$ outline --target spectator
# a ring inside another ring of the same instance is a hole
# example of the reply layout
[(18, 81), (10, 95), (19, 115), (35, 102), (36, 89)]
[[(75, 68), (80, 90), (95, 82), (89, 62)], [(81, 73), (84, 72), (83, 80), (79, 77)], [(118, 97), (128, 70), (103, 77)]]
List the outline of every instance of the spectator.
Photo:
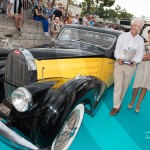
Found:
[(89, 23), (90, 26), (94, 26), (95, 22), (95, 20), (94, 16), (92, 16), (89, 22)]
[(66, 19), (64, 22), (64, 25), (68, 24), (68, 21)]
[(85, 26), (89, 26), (89, 22), (87, 18), (88, 18), (88, 15), (86, 15), (83, 17), (82, 24)]
[(45, 17), (43, 12), (44, 10), (42, 8), (42, 1), (39, 0), (38, 4), (39, 5), (35, 6), (34, 13), (34, 20), (41, 21), (43, 23), (43, 27), (45, 35), (45, 36), (49, 36), (48, 29), (48, 21)]
[(63, 26), (64, 24), (60, 21), (59, 17), (55, 17), (55, 19), (53, 23), (52, 22), (51, 31), (52, 37), (52, 41), (54, 41), (55, 37), (56, 37), (60, 30)]
[(22, 2), (21, 0), (10, 0), (7, 11), (7, 15), (10, 17), (14, 17), (13, 18), (15, 22), (16, 29), (19, 34), (22, 35), (21, 26), (22, 28), (23, 18), (23, 9), (22, 5), (23, 7)]
[(50, 25), (51, 21), (53, 13), (52, 3), (51, 2), (47, 2), (47, 8), (45, 10), (45, 15), (48, 20), (48, 21)]
[(67, 21), (66, 9), (64, 7), (62, 10), (62, 19), (65, 24), (66, 19)]
[(72, 23), (74, 24), (78, 24), (79, 22), (79, 14), (76, 14), (76, 16), (73, 20)]
[(79, 24), (82, 24), (82, 20), (84, 20), (80, 17), (78, 20)]
[(32, 8), (33, 4), (32, 0), (24, 0), (23, 3), (23, 18), (30, 19), (32, 18)]
[(52, 9), (53, 7), (53, 13), (56, 9), (57, 11), (57, 3), (55, 2), (54, 1), (53, 5)]
[(73, 23), (73, 19), (71, 10), (70, 10), (67, 15), (67, 18), (68, 24), (72, 24)]
[(55, 10), (52, 17), (52, 20), (55, 20), (55, 17), (57, 17), (61, 20), (59, 21), (63, 21), (62, 18), (62, 14), (61, 7), (57, 7), (59, 8)]

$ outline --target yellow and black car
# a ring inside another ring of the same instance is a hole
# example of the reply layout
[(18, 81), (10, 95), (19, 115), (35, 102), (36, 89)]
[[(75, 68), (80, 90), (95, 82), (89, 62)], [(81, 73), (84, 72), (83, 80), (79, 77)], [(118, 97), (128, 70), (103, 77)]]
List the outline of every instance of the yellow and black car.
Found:
[[(49, 45), (41, 46), (41, 48), (19, 49), (15, 49), (9, 52), (5, 64), (1, 64), (1, 72), (0, 77), (1, 79), (0, 86), (1, 97), (0, 101), (8, 105), (11, 109), (9, 116), (0, 113), (2, 117), (6, 118), (5, 122), (0, 122), (0, 128), (1, 140), (13, 147), (20, 149), (41, 149), (48, 148), (52, 150), (64, 150), (68, 148), (74, 139), (80, 127), (84, 115), (84, 111), (93, 116), (96, 114), (102, 103), (102, 100), (105, 95), (105, 89), (113, 84), (114, 54), (115, 46), (118, 36), (122, 33), (118, 31), (93, 27), (88, 27), (77, 25), (65, 25), (62, 29), (54, 42)], [(15, 129), (16, 133), (11, 129)]]

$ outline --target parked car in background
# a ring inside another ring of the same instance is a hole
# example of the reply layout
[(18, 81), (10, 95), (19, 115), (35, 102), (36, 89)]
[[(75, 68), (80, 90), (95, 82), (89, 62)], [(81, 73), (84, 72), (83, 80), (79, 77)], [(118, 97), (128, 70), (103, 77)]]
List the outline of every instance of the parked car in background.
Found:
[[(3, 141), (12, 147), (20, 149), (41, 149), (48, 148), (52, 150), (64, 150), (68, 148), (74, 139), (81, 125), (84, 114), (84, 111), (94, 117), (103, 101), (102, 100), (104, 96), (105, 90), (113, 84), (114, 55), (114, 51), (117, 39), (121, 32), (113, 30), (92, 27), (88, 27), (77, 25), (65, 25), (62, 29), (54, 42), (47, 46), (41, 46), (41, 48), (21, 49), (14, 49), (7, 54), (7, 58), (4, 63), (2, 63), (0, 80), (1, 79), (0, 86), (2, 90), (0, 90), (1, 100), (0, 98), (1, 103), (5, 103), (11, 110), (9, 116), (3, 114), (1, 117), (4, 117), (5, 121), (0, 123), (0, 128), (1, 140)], [(0, 51), (0, 58), (2, 55), (2, 51)]]

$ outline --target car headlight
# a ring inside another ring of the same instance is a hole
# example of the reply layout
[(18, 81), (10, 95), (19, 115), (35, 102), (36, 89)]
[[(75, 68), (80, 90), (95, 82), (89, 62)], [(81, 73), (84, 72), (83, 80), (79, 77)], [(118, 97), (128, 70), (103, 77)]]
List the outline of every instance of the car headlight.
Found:
[(15, 108), (20, 112), (24, 112), (29, 110), (32, 105), (32, 96), (29, 91), (25, 88), (23, 87), (21, 87), (17, 89), (12, 93), (12, 103)]

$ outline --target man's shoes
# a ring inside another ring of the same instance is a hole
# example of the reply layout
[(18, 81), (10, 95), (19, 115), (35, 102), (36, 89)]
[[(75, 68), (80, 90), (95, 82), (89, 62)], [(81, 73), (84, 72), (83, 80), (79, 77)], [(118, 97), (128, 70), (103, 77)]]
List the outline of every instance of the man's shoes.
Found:
[(17, 32), (21, 35), (23, 35), (21, 29), (19, 28), (18, 27)]
[(121, 107), (121, 106), (118, 108), (113, 108), (110, 113), (111, 116), (117, 115), (115, 114), (118, 113), (120, 111)]

